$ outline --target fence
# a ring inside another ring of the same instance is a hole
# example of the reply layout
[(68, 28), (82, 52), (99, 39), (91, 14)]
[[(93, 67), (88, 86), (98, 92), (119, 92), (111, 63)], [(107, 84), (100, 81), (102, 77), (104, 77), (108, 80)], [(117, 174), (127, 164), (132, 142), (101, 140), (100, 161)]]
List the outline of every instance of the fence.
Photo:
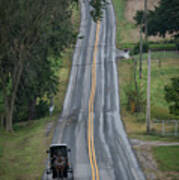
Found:
[[(166, 136), (171, 136), (169, 135), (174, 136), (172, 135), (177, 136), (179, 135), (179, 127), (178, 125), (179, 121), (177, 120), (154, 120), (153, 123), (152, 129), (157, 130), (159, 130), (161, 135)], [(155, 126), (160, 125), (157, 127)]]

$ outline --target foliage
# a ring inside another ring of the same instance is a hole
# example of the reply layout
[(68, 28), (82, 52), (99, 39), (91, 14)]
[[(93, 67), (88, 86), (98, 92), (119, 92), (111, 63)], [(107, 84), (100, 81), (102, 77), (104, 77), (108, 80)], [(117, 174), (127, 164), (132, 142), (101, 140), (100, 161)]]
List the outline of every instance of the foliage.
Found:
[(177, 115), (179, 115), (179, 77), (175, 77), (177, 78), (171, 78), (171, 84), (167, 85), (164, 87), (165, 93), (165, 98), (166, 100), (169, 104), (170, 113)]
[[(61, 63), (57, 73), (58, 79), (59, 80), (58, 87), (61, 90), (57, 92), (54, 98), (54, 103), (57, 110), (58, 107), (58, 112), (49, 117), (48, 116), (44, 118), (30, 121), (18, 122), (14, 124), (14, 133), (8, 133), (1, 129), (0, 130), (0, 179), (26, 179), (27, 177), (30, 179), (40, 179), (44, 170), (44, 161), (47, 157), (45, 151), (49, 146), (51, 142), (51, 139), (53, 135), (54, 126), (53, 124), (50, 133), (49, 130), (51, 124), (55, 123), (59, 116), (59, 111), (62, 107), (65, 94), (68, 84), (68, 80), (70, 73), (71, 57), (73, 53), (73, 49), (69, 49), (71, 50), (65, 51), (64, 55), (60, 61)], [(47, 135), (47, 128), (49, 133), (49, 134)], [(37, 107), (36, 111), (38, 111), (39, 108)], [(38, 100), (38, 104), (42, 104), (39, 102)], [(46, 110), (43, 107), (42, 110)]]
[[(135, 54), (133, 55), (138, 54), (139, 54), (140, 50), (140, 42), (138, 42), (133, 49), (132, 54)], [(143, 42), (142, 52), (144, 53), (148, 52), (149, 46), (150, 45), (146, 42)]]
[[(158, 35), (164, 37), (167, 33), (175, 36), (179, 35), (179, 1), (177, 0), (160, 0), (159, 4), (153, 11), (149, 10), (147, 14), (148, 24), (148, 35), (154, 35), (154, 36)], [(143, 11), (139, 11), (135, 14), (137, 15), (133, 18), (136, 20), (136, 24), (138, 25), (142, 23), (143, 25), (143, 30), (145, 29), (145, 25), (142, 21), (143, 15)]]
[(145, 101), (144, 92), (142, 87), (138, 88), (136, 88), (132, 85), (133, 83), (134, 82), (130, 82), (130, 84), (125, 87), (126, 91), (125, 89), (127, 100), (127, 105), (126, 109), (130, 112), (134, 113), (135, 112), (144, 112), (145, 110)]
[[(48, 58), (42, 61), (40, 60), (36, 60), (36, 64), (32, 61), (29, 62), (28, 67), (24, 69), (24, 73), (22, 74), (21, 81), (19, 88), (22, 90), (17, 92), (16, 107), (14, 113), (14, 118), (15, 122), (17, 121), (26, 120), (30, 120), (35, 118), (41, 117), (48, 113), (48, 100), (51, 96), (57, 92), (58, 78), (55, 74), (56, 72), (56, 68), (59, 68), (60, 64), (58, 65), (57, 63), (53, 64), (53, 60)], [(48, 98), (44, 99), (45, 95)], [(60, 62), (59, 58), (56, 60)], [(40, 107), (41, 111), (38, 111)], [(41, 105), (44, 104), (43, 106)]]
[[(4, 0), (0, 0), (0, 26), (2, 27), (0, 31), (0, 83), (2, 90), (6, 115), (6, 129), (11, 132), (12, 128), (12, 121), (15, 108), (16, 110), (15, 104), (21, 96), (17, 94), (24, 94), (28, 91), (27, 88), (32, 88), (32, 95), (23, 100), (31, 101), (33, 95), (35, 97), (38, 90), (40, 94), (40, 99), (43, 95), (52, 94), (56, 91), (54, 90), (55, 80), (56, 82), (53, 69), (49, 71), (48, 65), (52, 67), (51, 58), (58, 62), (56, 57), (60, 57), (64, 49), (74, 42), (76, 36), (73, 32), (73, 28), (71, 20), (72, 5), (73, 1), (53, 0), (41, 1), (31, 0), (27, 1), (23, 0), (12, 1), (8, 2)], [(37, 84), (41, 88), (33, 90)]]
[(140, 10), (138, 12), (137, 10), (135, 17), (134, 15), (134, 19), (136, 23), (136, 25), (140, 25), (142, 22), (143, 17), (144, 15), (144, 11)]
[(96, 22), (102, 18), (102, 11), (104, 7), (105, 9), (106, 1), (107, 0), (91, 0), (90, 3), (90, 4), (93, 8), (94, 9), (90, 12), (92, 17), (94, 18), (92, 19)]
[(175, 41), (176, 49), (179, 50), (179, 38), (176, 38)]

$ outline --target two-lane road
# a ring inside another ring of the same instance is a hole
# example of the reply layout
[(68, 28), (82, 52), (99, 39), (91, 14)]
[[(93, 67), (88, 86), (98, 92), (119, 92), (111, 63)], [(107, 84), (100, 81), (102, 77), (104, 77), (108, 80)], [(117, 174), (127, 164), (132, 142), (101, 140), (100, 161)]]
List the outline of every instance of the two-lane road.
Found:
[(115, 17), (113, 8), (111, 2), (109, 3), (104, 11), (103, 19), (98, 24), (94, 23), (90, 15), (90, 8), (88, 0), (80, 0), (81, 6), (81, 18), (80, 35), (85, 37), (82, 39), (78, 39), (73, 57), (73, 62), (69, 84), (63, 108), (63, 112), (56, 129), (53, 140), (53, 143), (63, 143), (68, 144), (72, 151), (70, 158), (73, 164), (74, 174), (74, 179), (85, 180), (91, 179), (94, 180), (145, 180), (144, 176), (139, 166), (124, 129), (120, 116), (120, 108), (119, 101), (117, 71), (115, 59), (115, 53), (116, 49), (115, 42), (116, 31), (115, 26)]

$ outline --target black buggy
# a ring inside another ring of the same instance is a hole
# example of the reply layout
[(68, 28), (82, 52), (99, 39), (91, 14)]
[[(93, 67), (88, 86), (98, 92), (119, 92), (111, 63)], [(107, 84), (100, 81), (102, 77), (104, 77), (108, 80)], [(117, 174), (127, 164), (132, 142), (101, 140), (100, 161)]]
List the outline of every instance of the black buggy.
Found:
[(66, 144), (52, 144), (47, 152), (48, 154), (49, 152), (49, 169), (47, 170), (47, 174), (52, 174), (53, 179), (73, 179), (73, 172), (72, 168), (69, 163), (68, 152), (69, 154), (70, 150), (67, 146)]

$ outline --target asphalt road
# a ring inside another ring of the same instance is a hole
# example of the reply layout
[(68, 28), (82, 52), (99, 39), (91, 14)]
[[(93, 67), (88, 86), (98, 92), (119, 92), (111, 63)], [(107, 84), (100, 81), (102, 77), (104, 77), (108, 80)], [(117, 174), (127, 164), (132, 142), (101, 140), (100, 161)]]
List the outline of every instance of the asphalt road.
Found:
[[(83, 180), (93, 179), (110, 180), (145, 180), (144, 176), (139, 166), (124, 129), (124, 127), (120, 117), (120, 109), (118, 89), (118, 77), (115, 59), (116, 55), (115, 37), (116, 35), (114, 10), (110, 1), (109, 3), (104, 11), (103, 20), (97, 25), (90, 16), (90, 8), (88, 0), (80, 0), (81, 4), (81, 23), (79, 36), (84, 37), (78, 39), (73, 57), (73, 62), (69, 84), (64, 104), (63, 111), (55, 132), (53, 140), (53, 143), (66, 143), (71, 149), (70, 160), (72, 163), (74, 171), (74, 179)], [(47, 179), (47, 175), (42, 178)], [(52, 179), (49, 175), (48, 179)]]

